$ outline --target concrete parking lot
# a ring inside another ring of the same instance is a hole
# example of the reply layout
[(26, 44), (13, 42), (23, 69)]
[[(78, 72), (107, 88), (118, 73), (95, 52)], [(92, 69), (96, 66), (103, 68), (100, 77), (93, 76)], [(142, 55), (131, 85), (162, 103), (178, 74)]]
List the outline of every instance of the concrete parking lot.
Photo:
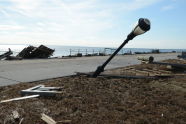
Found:
[[(107, 56), (97, 56), (93, 57), (84, 57), (65, 59), (39, 59), (10, 61), (3, 60), (5, 61), (0, 61), (0, 86), (10, 85), (15, 84), (21, 82), (29, 82), (47, 79), (66, 76), (75, 74), (75, 72), (88, 72), (95, 71), (95, 70), (99, 64), (100, 65), (109, 57)], [(130, 65), (138, 64), (141, 62), (137, 60), (137, 56), (140, 56), (138, 55), (126, 55), (124, 56), (116, 56), (108, 65), (105, 69), (109, 69), (118, 67), (122, 67)], [(160, 54), (153, 54), (139, 55), (142, 56), (152, 56), (156, 59), (154, 60), (157, 61), (168, 59), (173, 59), (177, 58), (178, 53), (164, 53)]]

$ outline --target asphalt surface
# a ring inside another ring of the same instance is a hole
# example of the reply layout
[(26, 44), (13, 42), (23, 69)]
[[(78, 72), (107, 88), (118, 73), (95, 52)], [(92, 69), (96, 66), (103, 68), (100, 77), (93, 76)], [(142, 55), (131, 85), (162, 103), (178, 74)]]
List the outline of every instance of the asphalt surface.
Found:
[[(95, 71), (97, 67), (98, 66), (102, 64), (108, 57), (109, 56), (98, 56), (94, 57), (85, 57), (66, 59), (41, 59), (23, 60), (9, 61), (3, 60), (5, 61), (0, 61), (0, 86), (10, 85), (15, 84), (22, 82), (29, 82), (47, 79), (60, 77), (67, 76), (75, 74), (75, 72), (88, 72)], [(146, 55), (134, 55), (116, 56), (108, 65), (105, 69), (109, 69), (118, 67), (122, 67), (130, 65), (139, 64), (140, 64), (140, 61), (136, 58), (139, 56), (151, 56), (148, 54)], [(166, 59), (173, 59), (177, 58), (178, 53), (165, 53), (163, 54), (151, 54), (155, 59), (155, 61), (165, 60)]]

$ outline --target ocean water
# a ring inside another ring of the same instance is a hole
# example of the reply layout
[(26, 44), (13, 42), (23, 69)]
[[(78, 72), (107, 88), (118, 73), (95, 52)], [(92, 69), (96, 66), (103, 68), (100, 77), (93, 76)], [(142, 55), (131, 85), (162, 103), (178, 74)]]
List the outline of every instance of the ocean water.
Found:
[[(83, 55), (90, 54), (101, 53), (112, 54), (114, 52), (116, 48), (112, 48), (98, 47), (91, 47), (75, 46), (68, 46), (52, 45), (45, 45), (48, 47), (52, 49), (55, 49), (55, 51), (52, 57), (58, 57), (63, 56), (74, 55), (78, 53), (82, 53)], [(13, 55), (16, 55), (22, 50), (26, 47), (30, 46), (28, 45), (17, 45), (11, 44), (13, 45), (5, 44), (0, 44), (0, 54), (4, 53), (4, 52), (8, 51), (8, 47), (9, 48), (13, 51)], [(118, 53), (120, 54), (129, 53), (129, 52), (133, 53), (138, 52), (150, 52), (154, 49), (142, 48), (124, 48)], [(160, 52), (170, 52), (174, 51), (179, 52), (186, 51), (186, 49), (159, 49)], [(37, 48), (37, 45), (33, 45), (36, 46)]]

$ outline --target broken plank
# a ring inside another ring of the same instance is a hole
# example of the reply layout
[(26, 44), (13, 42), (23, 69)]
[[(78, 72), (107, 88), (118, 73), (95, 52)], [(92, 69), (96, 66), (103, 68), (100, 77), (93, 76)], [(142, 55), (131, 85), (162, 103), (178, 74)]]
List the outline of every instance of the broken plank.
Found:
[(19, 123), (19, 124), (23, 124), (22, 123), (24, 119), (25, 118), (22, 118)]
[(31, 96), (27, 96), (15, 98), (11, 99), (5, 100), (0, 101), (0, 103), (4, 103), (14, 101), (22, 100), (26, 99), (39, 97), (39, 95), (29, 95)]
[(171, 63), (157, 62), (153, 62), (152, 64), (166, 65), (169, 65), (175, 68), (181, 69), (184, 70), (186, 69), (186, 64), (175, 64)]
[(37, 86), (29, 88), (30, 89), (25, 89), (28, 90), (35, 90), (41, 87), (44, 87), (44, 85), (37, 85)]
[(63, 93), (59, 91), (63, 88), (59, 87), (46, 87), (43, 85), (38, 85), (36, 86), (25, 90), (21, 90), (21, 94), (22, 96), (27, 95), (37, 95), (37, 94), (41, 96), (47, 96), (45, 97), (53, 96), (58, 95), (56, 94)]
[(12, 54), (13, 54), (13, 53), (9, 47), (9, 51), (1, 55), (0, 56), (0, 60), (9, 56)]
[(39, 94), (41, 96), (47, 96), (45, 97), (53, 96), (57, 96), (55, 95), (59, 94), (63, 92), (55, 91), (47, 91), (33, 90), (22, 90), (21, 93), (22, 96), (27, 95), (34, 95)]
[(56, 122), (59, 123), (68, 124), (72, 122), (71, 120), (64, 120)]
[(154, 71), (158, 71), (158, 72), (171, 74), (173, 72), (165, 70), (161, 70), (153, 69)]

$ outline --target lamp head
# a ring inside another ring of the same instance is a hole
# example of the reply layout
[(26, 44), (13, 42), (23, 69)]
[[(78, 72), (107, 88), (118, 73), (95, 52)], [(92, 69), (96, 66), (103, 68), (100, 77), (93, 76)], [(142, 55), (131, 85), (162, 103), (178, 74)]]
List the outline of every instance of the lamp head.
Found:
[(140, 18), (137, 23), (137, 24), (130, 34), (128, 36), (129, 39), (131, 40), (136, 36), (144, 33), (150, 30), (150, 21), (148, 19), (144, 18)]

